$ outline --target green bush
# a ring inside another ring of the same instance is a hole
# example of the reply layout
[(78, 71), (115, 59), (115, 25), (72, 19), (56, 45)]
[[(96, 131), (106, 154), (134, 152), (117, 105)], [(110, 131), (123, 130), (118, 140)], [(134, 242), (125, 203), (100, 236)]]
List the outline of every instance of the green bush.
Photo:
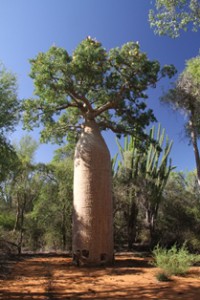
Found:
[(155, 260), (154, 265), (159, 268), (162, 269), (167, 276), (176, 275), (183, 275), (186, 273), (196, 260), (196, 256), (189, 253), (184, 244), (179, 250), (175, 244), (171, 249), (168, 250), (159, 246), (159, 245), (156, 246), (153, 251), (153, 255)]
[(169, 277), (163, 272), (160, 272), (156, 274), (156, 277), (158, 281), (164, 281), (165, 282), (170, 281)]
[(15, 216), (11, 214), (7, 213), (0, 213), (0, 227), (1, 227), (6, 230), (12, 230), (14, 226), (15, 220)]

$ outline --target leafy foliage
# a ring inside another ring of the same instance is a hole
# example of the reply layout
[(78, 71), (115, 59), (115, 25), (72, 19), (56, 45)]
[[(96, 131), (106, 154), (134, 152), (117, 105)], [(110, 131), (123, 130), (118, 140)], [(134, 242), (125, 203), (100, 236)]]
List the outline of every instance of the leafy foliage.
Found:
[[(32, 166), (28, 173), (29, 183), (25, 181), (24, 173), (24, 169), (13, 169), (10, 179), (3, 182), (4, 186), (4, 191), (0, 198), (0, 225), (1, 237), (5, 240), (19, 246), (21, 227), (19, 222), (18, 227), (13, 233), (13, 228), (16, 222), (17, 204), (17, 191), (21, 200), (20, 204), (22, 209), (25, 198), (22, 198), (24, 190), (25, 183), (28, 188), (26, 194), (27, 198), (22, 229), (23, 236), (22, 243), (22, 250), (37, 251), (67, 250), (71, 248), (71, 230), (72, 208), (73, 186), (73, 160), (69, 151), (64, 147), (56, 154), (54, 159), (50, 165), (35, 165), (32, 161)], [(200, 241), (199, 237), (200, 225), (200, 216), (199, 193), (197, 179), (194, 171), (187, 174), (182, 173), (171, 172), (168, 180), (162, 194), (162, 200), (159, 206), (154, 235), (156, 241), (158, 241), (162, 248), (169, 248), (175, 244), (179, 247), (186, 241), (188, 250), (196, 253), (200, 251)], [(126, 163), (122, 163), (121, 169), (115, 174), (114, 187), (115, 211), (114, 210), (115, 222), (115, 248), (120, 250), (126, 243), (145, 242), (144, 235), (147, 230), (144, 220), (145, 216), (145, 209), (141, 198), (147, 195), (144, 189), (144, 172), (142, 179), (134, 175), (134, 172), (130, 172), (131, 152), (123, 153)], [(126, 139), (126, 144), (121, 148), (130, 150), (130, 140)], [(138, 157), (134, 151), (134, 160)], [(19, 171), (17, 178), (15, 173)], [(22, 181), (19, 180), (21, 173)], [(145, 154), (138, 150), (138, 153)], [(16, 183), (12, 182), (15, 178)], [(20, 153), (26, 153), (25, 150)]]
[(160, 211), (157, 221), (157, 236), (160, 245), (164, 247), (173, 245), (175, 243), (179, 246), (183, 244), (186, 240), (188, 249), (193, 252), (199, 252), (200, 246), (199, 232), (200, 228), (200, 216), (199, 193), (198, 185), (196, 176), (194, 171), (188, 174), (180, 173), (176, 173), (172, 172), (167, 183), (166, 187), (164, 191), (164, 200), (161, 204)]
[(191, 27), (193, 31), (197, 31), (200, 24), (200, 5), (199, 0), (155, 0), (155, 10), (151, 9), (149, 12), (149, 19), (151, 27), (153, 27), (156, 34), (163, 35), (167, 35), (173, 38), (179, 37), (181, 31), (187, 31), (187, 29)]
[(196, 112), (196, 114), (199, 114), (199, 108), (200, 96), (199, 92), (200, 82), (199, 76), (200, 74), (200, 56), (198, 56), (186, 61), (186, 66), (184, 70), (180, 75), (173, 88), (169, 90), (169, 92), (161, 98), (162, 101), (170, 103), (174, 109), (179, 109), (183, 110), (185, 114), (189, 117)]
[(53, 46), (45, 53), (39, 53), (37, 57), (31, 60), (32, 69), (30, 75), (34, 81), (36, 98), (24, 100), (23, 107), (25, 111), (24, 116), (24, 121), (25, 127), (30, 129), (36, 126), (44, 125), (41, 135), (43, 140), (61, 141), (67, 134), (69, 138), (72, 131), (78, 133), (81, 131), (83, 122), (88, 119), (94, 119), (102, 130), (109, 129), (118, 134), (128, 133), (137, 135), (143, 137), (143, 128), (151, 122), (155, 120), (152, 110), (146, 108), (145, 98), (147, 98), (146, 91), (149, 86), (155, 86), (158, 80), (165, 76), (173, 76), (176, 71), (173, 66), (165, 66), (161, 69), (160, 64), (156, 61), (150, 61), (145, 53), (142, 53), (138, 43), (130, 42), (119, 48), (112, 49), (108, 52), (102, 47), (101, 43), (89, 37), (80, 43), (71, 56), (68, 53), (65, 49)]
[[(58, 159), (57, 153), (52, 163), (43, 168), (42, 175), (44, 182), (41, 188), (32, 210), (28, 215), (29, 221), (28, 227), (30, 232), (29, 239), (30, 243), (37, 249), (41, 248), (47, 250), (54, 249), (52, 250), (60, 249), (65, 250), (71, 248), (71, 228), (72, 218), (73, 178), (73, 161), (71, 157), (65, 153), (65, 157), (62, 161)], [(65, 151), (63, 148), (61, 152)], [(34, 223), (34, 229), (32, 227)]]
[(155, 259), (155, 266), (161, 268), (167, 276), (167, 277), (173, 275), (184, 275), (189, 269), (192, 266), (196, 259), (194, 255), (193, 255), (189, 253), (184, 244), (179, 250), (175, 244), (172, 248), (168, 250), (157, 245), (154, 249), (153, 251), (153, 255)]
[(196, 164), (198, 181), (200, 186), (200, 159), (198, 145), (197, 141), (199, 137), (200, 131), (200, 123), (199, 119), (200, 109), (200, 95), (199, 91), (200, 85), (200, 80), (198, 75), (200, 74), (200, 57), (198, 56), (191, 59), (186, 62), (186, 67), (184, 71), (180, 75), (174, 87), (167, 92), (162, 98), (162, 101), (169, 104), (173, 109), (176, 109), (185, 114), (187, 118), (186, 119), (185, 127), (186, 133), (190, 140), (193, 146), (194, 153)]
[(156, 275), (157, 280), (162, 282), (166, 282), (170, 281), (169, 277), (163, 272), (158, 272)]
[(16, 125), (19, 120), (19, 102), (17, 96), (17, 89), (16, 76), (11, 73), (12, 72), (7, 71), (5, 67), (0, 63), (0, 100), (1, 98), (0, 105), (0, 154), (0, 183), (4, 182), (3, 181), (9, 173), (10, 169), (14, 167), (17, 159), (16, 154), (13, 148), (10, 144), (7, 139), (7, 133), (14, 130)]
[(1, 98), (0, 107), (0, 136), (2, 137), (6, 132), (14, 130), (14, 128), (18, 121), (19, 113), (19, 102), (17, 98), (17, 91), (16, 76), (6, 70), (4, 66), (1, 63), (0, 68), (0, 100)]
[(18, 162), (3, 182), (2, 185), (3, 187), (0, 199), (0, 225), (1, 237), (6, 243), (15, 245), (19, 252), (23, 251), (54, 250), (60, 249), (65, 250), (71, 248), (71, 232), (73, 181), (73, 169), (72, 148), (63, 147), (56, 153), (52, 163), (47, 165), (34, 163), (34, 154), (38, 144), (29, 136), (25, 136), (15, 146)]
[(8, 212), (3, 212), (5, 213), (1, 213), (0, 216), (0, 227), (4, 229), (5, 230), (11, 230), (13, 229), (15, 220), (14, 215)]
[(16, 152), (12, 145), (7, 141), (5, 137), (0, 137), (0, 171), (0, 187), (2, 191), (4, 183), (4, 182), (6, 179), (10, 174), (12, 171), (12, 170), (16, 168), (19, 162)]
[[(119, 211), (116, 210), (115, 217), (119, 232), (120, 227), (127, 223), (128, 231), (129, 248), (131, 248), (136, 236), (136, 226), (138, 229), (138, 213), (145, 221), (145, 225), (148, 229), (152, 239), (155, 228), (155, 222), (157, 217), (159, 206), (163, 199), (163, 192), (167, 182), (170, 173), (174, 168), (171, 164), (169, 157), (172, 145), (172, 143), (165, 134), (165, 129), (161, 130), (161, 126), (159, 125), (156, 133), (154, 125), (149, 132), (149, 140), (154, 141), (144, 149), (144, 145), (138, 144), (138, 141), (133, 137), (125, 137), (124, 147), (118, 142), (119, 151), (121, 155), (121, 161), (118, 162), (118, 168), (115, 175), (115, 197), (120, 199), (118, 204), (117, 202)], [(123, 223), (120, 217), (121, 213), (125, 217)]]

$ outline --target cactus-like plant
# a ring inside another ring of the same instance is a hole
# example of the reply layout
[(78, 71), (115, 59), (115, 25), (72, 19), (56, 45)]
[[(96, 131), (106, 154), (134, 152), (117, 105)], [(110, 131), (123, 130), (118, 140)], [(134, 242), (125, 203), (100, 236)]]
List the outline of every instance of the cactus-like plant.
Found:
[[(115, 172), (123, 180), (128, 184), (129, 188), (127, 188), (127, 201), (129, 201), (129, 207), (135, 206), (136, 204), (145, 211), (145, 224), (149, 232), (149, 237), (151, 241), (154, 232), (155, 222), (158, 212), (159, 206), (163, 197), (163, 191), (168, 179), (170, 172), (175, 168), (172, 164), (171, 160), (169, 157), (173, 142), (169, 140), (169, 139), (164, 130), (159, 123), (157, 130), (155, 126), (151, 127), (149, 134), (150, 140), (154, 141), (147, 146), (145, 151), (142, 151), (134, 137), (126, 137), (124, 141), (124, 148), (117, 139), (118, 146), (121, 157)], [(135, 223), (128, 219), (128, 223), (132, 224)], [(129, 217), (131, 217), (129, 213)]]

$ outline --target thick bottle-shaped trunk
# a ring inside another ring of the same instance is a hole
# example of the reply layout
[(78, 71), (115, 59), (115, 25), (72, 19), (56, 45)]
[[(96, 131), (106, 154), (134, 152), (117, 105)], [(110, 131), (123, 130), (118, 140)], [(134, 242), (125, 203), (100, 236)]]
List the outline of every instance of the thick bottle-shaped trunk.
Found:
[(73, 239), (72, 244), (74, 260), (79, 264), (108, 264), (113, 262), (113, 211), (112, 198), (111, 175), (111, 166), (110, 155), (107, 147), (97, 125), (94, 121), (85, 122), (84, 130), (77, 144), (75, 153), (74, 182), (74, 201), (73, 224)]

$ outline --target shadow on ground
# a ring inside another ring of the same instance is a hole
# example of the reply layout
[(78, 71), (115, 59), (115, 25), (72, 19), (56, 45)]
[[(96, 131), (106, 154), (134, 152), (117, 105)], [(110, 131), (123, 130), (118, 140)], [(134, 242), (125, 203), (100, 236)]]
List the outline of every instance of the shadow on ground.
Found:
[(26, 255), (18, 259), (7, 260), (9, 271), (0, 281), (0, 299), (5, 300), (30, 300), (34, 299), (41, 300), (46, 300), (87, 299), (135, 299), (139, 300), (152, 299), (177, 299), (200, 300), (200, 267), (195, 268), (189, 275), (183, 278), (175, 278), (170, 282), (161, 283), (155, 280), (155, 275), (157, 271), (149, 262), (149, 258), (139, 258), (135, 257), (131, 254), (116, 256), (114, 267), (90, 268), (83, 267), (79, 268), (72, 265), (71, 258), (61, 255)]

